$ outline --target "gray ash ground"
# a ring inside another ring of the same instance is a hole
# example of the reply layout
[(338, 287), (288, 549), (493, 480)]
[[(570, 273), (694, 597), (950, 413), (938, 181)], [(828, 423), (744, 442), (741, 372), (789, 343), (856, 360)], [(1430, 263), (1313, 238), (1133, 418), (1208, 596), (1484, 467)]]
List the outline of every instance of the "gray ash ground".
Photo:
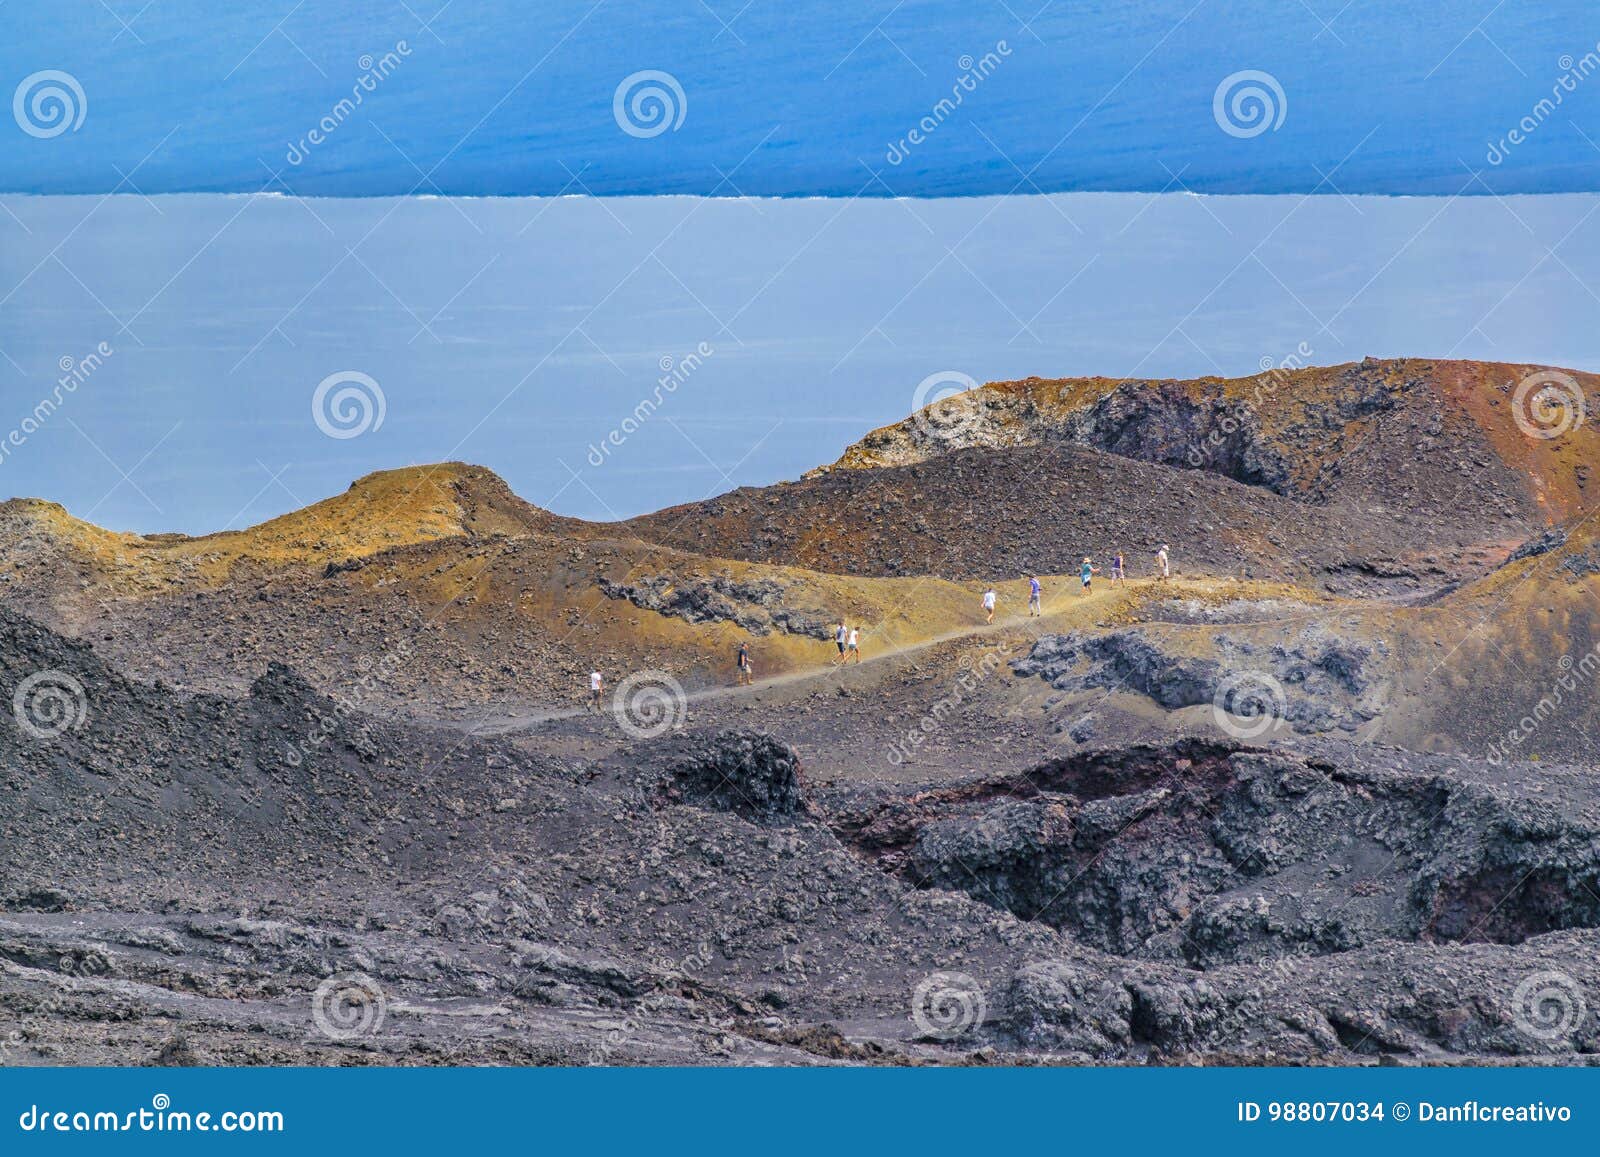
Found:
[(13, 1064), (1349, 1063), (1386, 1058), (1404, 1063), (1587, 1063), (1600, 1048), (1593, 996), (1600, 978), (1600, 802), (1588, 774), (1573, 767), (1474, 764), (1321, 740), (1263, 751), (1206, 739), (995, 763), (979, 744), (952, 757), (933, 781), (851, 774), (847, 733), (823, 778), (777, 729), (716, 725), (636, 742), (569, 731), (488, 737), (341, 712), (286, 667), (267, 669), (244, 696), (193, 695), (126, 680), (92, 651), (10, 614), (0, 614), (0, 684), (9, 695), (32, 675), (53, 671), (66, 714), (0, 712), (0, 1048)]

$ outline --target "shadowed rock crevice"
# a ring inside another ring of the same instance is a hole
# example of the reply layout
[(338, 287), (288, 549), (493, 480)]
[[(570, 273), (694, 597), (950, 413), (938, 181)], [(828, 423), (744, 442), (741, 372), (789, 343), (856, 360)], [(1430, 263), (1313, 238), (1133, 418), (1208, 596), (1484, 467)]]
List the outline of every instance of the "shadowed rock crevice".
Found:
[(1315, 756), (1192, 741), (1172, 747), (1085, 754), (1018, 775), (862, 804), (834, 817), (835, 832), (882, 869), (916, 887), (957, 891), (1122, 957), (1180, 960), (1193, 967), (1343, 952), (1389, 940), (1518, 942), (1554, 930), (1600, 926), (1600, 815), (1563, 816), (1538, 795), (1444, 777), (1442, 768), (1395, 751), (1356, 766)]

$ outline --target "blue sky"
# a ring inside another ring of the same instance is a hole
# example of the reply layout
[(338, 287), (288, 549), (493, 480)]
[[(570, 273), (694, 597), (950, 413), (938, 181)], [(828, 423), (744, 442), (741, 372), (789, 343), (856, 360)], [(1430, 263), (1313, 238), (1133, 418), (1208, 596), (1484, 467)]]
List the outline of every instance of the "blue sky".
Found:
[[(182, 0), (0, 5), (0, 76), (12, 113), (0, 121), (0, 494), (51, 498), (118, 529), (202, 532), (253, 522), (338, 491), (363, 472), (456, 457), (493, 467), (527, 498), (565, 513), (608, 519), (800, 474), (872, 427), (904, 416), (926, 376), (1244, 374), (1292, 354), (1322, 364), (1379, 356), (1464, 357), (1600, 369), (1600, 296), (1586, 279), (1600, 263), (1600, 11), (1591, 3), (1155, 0), (1146, 3), (901, 0), (796, 4), (734, 0), (514, 4), (507, 0), (269, 0), (228, 7)], [(690, 352), (711, 349), (652, 419), (604, 454), (595, 450)], [(312, 402), (382, 398), (359, 434), (317, 423)], [(104, 342), (112, 351), (41, 425), (29, 417)]]
[[(1524, 4), (1471, 0), (1141, 0), (864, 0), (779, 3), (774, 0), (342, 0), (337, 4), (276, 0), (226, 6), (193, 0), (65, 0), (0, 8), (0, 77), (7, 93), (41, 71), (66, 72), (88, 108), (78, 127), (46, 139), (11, 132), (0, 155), (0, 190), (40, 192), (285, 190), (305, 195), (634, 193), (922, 196), (1085, 189), (1456, 194), (1595, 190), (1600, 164), (1600, 81), (1583, 62), (1600, 42), (1600, 9), (1579, 0)], [(649, 138), (623, 132), (613, 114), (617, 86), (641, 70), (668, 73), (681, 93), (681, 124)], [(1218, 87), (1240, 72), (1269, 75), (1274, 127), (1253, 136), (1230, 135), (1213, 116)], [(348, 115), (333, 112), (388, 53), (394, 60)], [(937, 125), (896, 164), (888, 156), (928, 116)], [(306, 136), (332, 114), (337, 128), (309, 150)], [(1513, 145), (1506, 136), (1530, 116), (1535, 126)], [(959, 89), (955, 113), (934, 111)]]

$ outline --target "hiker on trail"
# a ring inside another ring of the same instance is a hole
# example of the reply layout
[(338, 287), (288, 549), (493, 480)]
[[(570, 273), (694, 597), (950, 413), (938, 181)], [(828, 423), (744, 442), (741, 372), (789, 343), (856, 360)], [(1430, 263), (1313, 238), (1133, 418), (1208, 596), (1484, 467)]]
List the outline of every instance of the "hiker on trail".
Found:
[(995, 610), (997, 596), (996, 591), (992, 588), (987, 589), (982, 598), (982, 605), (986, 615), (985, 622), (992, 623)]
[(744, 685), (750, 685), (753, 681), (753, 669), (746, 643), (741, 642), (738, 651), (737, 661), (739, 684)]
[(1157, 553), (1156, 560), (1158, 579), (1164, 581), (1170, 579), (1170, 567), (1167, 544), (1162, 544)]
[(604, 683), (602, 674), (597, 671), (592, 671), (589, 677), (589, 692), (585, 704), (587, 710), (600, 711), (600, 705)]
[(1040, 581), (1036, 576), (1031, 576), (1030, 581), (1030, 590), (1029, 607), (1030, 615), (1036, 617), (1042, 615), (1042, 589)]
[(1125, 567), (1123, 555), (1120, 551), (1113, 556), (1111, 564), (1111, 581), (1113, 585), (1123, 585), (1125, 580)]
[(852, 626), (849, 631), (846, 646), (847, 652), (844, 662), (848, 664), (852, 659), (859, 664), (861, 660), (861, 655), (859, 645), (859, 630)]
[(835, 659), (831, 661), (831, 665), (838, 665), (844, 662), (846, 658), (846, 645), (849, 632), (842, 618), (836, 625), (834, 636), (838, 653)]
[(1091, 592), (1091, 585), (1092, 575), (1099, 572), (1099, 568), (1093, 567), (1090, 556), (1084, 556), (1080, 570), (1082, 592), (1086, 594)]

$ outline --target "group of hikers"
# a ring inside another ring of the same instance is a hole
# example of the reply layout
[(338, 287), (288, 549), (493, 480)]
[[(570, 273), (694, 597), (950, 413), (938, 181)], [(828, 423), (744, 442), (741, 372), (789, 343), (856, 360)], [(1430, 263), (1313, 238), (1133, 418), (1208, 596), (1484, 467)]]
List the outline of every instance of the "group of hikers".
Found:
[[(841, 617), (834, 626), (833, 635), (838, 653), (829, 666), (841, 666), (861, 662), (860, 627), (848, 625)], [(753, 685), (754, 671), (748, 645), (740, 641), (736, 659), (737, 682), (742, 686)], [(1029, 617), (1042, 617), (1042, 584), (1036, 574), (1029, 577)], [(604, 680), (600, 671), (590, 673), (589, 695), (585, 706), (597, 711), (601, 709)], [(1103, 572), (1093, 564), (1092, 556), (1084, 556), (1079, 568), (1081, 594), (1091, 593), (1093, 576)], [(1155, 555), (1155, 579), (1159, 582), (1170, 579), (1170, 563), (1167, 544), (1162, 544)], [(1113, 586), (1125, 585), (1126, 569), (1123, 553), (1119, 552), (1112, 556), (1110, 563), (1110, 581)], [(997, 590), (990, 586), (982, 593), (981, 602), (986, 624), (992, 624), (998, 600)]]
[[(1092, 576), (1102, 573), (1101, 569), (1093, 564), (1092, 556), (1084, 556), (1079, 569), (1081, 593), (1092, 593)], [(1029, 613), (1031, 617), (1042, 616), (1042, 586), (1038, 576), (1030, 576)], [(1112, 556), (1110, 567), (1110, 581), (1115, 586), (1125, 585), (1126, 569), (1124, 555), (1119, 552)], [(1170, 579), (1170, 562), (1167, 545), (1162, 545), (1156, 553), (1156, 581), (1164, 581)], [(992, 587), (983, 592), (982, 601), (986, 624), (993, 621), (998, 596), (996, 590)]]

